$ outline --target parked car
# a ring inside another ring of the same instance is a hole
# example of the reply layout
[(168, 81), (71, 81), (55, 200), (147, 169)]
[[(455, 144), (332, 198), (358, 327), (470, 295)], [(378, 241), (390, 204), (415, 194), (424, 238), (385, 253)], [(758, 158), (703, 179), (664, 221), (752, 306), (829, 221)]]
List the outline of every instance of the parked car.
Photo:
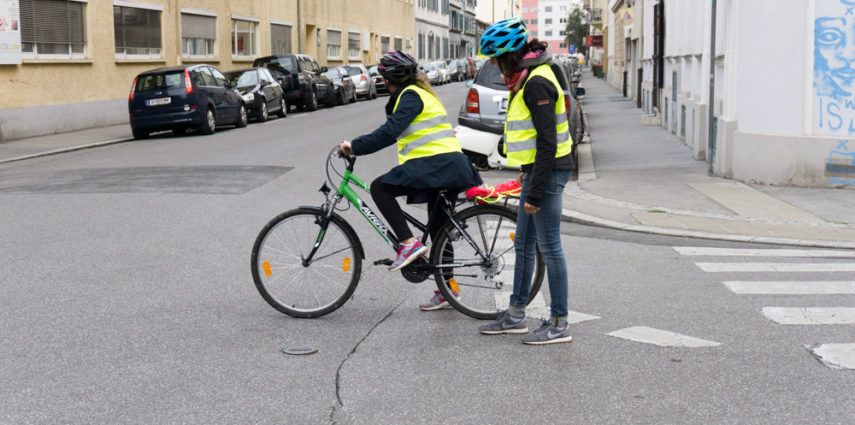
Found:
[(357, 101), (356, 87), (348, 74), (346, 67), (334, 67), (323, 73), (332, 81), (335, 88), (336, 105), (342, 105), (346, 101), (349, 103)]
[(461, 81), (465, 80), (468, 73), (467, 68), (463, 59), (453, 59), (449, 61), (448, 65), (451, 75), (451, 79), (454, 81)]
[(444, 61), (436, 61), (435, 64), (440, 74), (439, 78), (441, 82), (438, 84), (443, 84), (451, 82), (451, 74), (449, 69), (447, 65)]
[[(454, 129), (464, 152), (477, 167), (482, 169), (508, 165), (502, 148), (504, 127), (507, 111), (509, 92), (496, 65), (485, 62), (473, 82), (466, 82), (470, 87), (466, 99), (461, 107), (458, 117), (460, 128)], [(550, 64), (563, 91), (565, 104), (568, 116), (569, 130), (574, 142), (572, 154), (575, 162), (577, 158), (577, 146), (586, 130), (582, 118), (582, 110), (575, 96), (584, 94), (584, 88), (571, 88), (570, 78), (559, 60), (554, 59)], [(484, 140), (490, 140), (485, 145)]]
[(322, 74), (328, 68), (319, 66), (315, 59), (311, 56), (299, 54), (287, 54), (262, 57), (257, 59), (253, 63), (253, 67), (264, 67), (269, 69), (273, 75), (285, 89), (286, 103), (289, 108), (293, 105), (313, 111), (318, 108), (319, 103), (324, 103), (332, 106), (336, 101), (334, 88), (328, 78)]
[(376, 87), (374, 79), (370, 77), (369, 71), (362, 64), (352, 64), (344, 67), (348, 75), (355, 85), (357, 95), (362, 96), (366, 99), (372, 99), (376, 98)]
[(239, 93), (223, 74), (213, 66), (204, 64), (164, 67), (143, 72), (134, 79), (128, 100), (129, 118), (134, 139), (146, 139), (153, 131), (172, 130), (174, 134), (180, 135), (190, 128), (197, 128), (204, 134), (210, 134), (214, 132), (217, 125), (234, 124), (237, 128), (246, 126), (248, 118), (246, 107)]
[(440, 85), (440, 76), (441, 75), (439, 70), (434, 62), (429, 62), (420, 66), (420, 69), (424, 72), (426, 77), (431, 85)]
[(388, 93), (388, 89), (386, 85), (385, 81), (379, 73), (377, 65), (369, 67), (369, 71), (370, 75), (375, 85), (375, 93)]
[(287, 108), (284, 97), (284, 92), (281, 86), (266, 68), (253, 68), (233, 71), (224, 74), (240, 94), (247, 108), (247, 113), (259, 122), (263, 122), (267, 120), (270, 112), (276, 112), (279, 117), (285, 117), (287, 113)]

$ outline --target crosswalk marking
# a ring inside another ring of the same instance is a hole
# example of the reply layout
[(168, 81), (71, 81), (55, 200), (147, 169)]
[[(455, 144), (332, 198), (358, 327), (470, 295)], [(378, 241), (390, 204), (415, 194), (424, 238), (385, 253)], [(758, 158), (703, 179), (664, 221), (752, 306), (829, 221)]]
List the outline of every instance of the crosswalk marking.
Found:
[(695, 348), (720, 346), (720, 343), (697, 338), (668, 331), (642, 326), (636, 326), (615, 331), (607, 334), (607, 335), (632, 341), (669, 347), (676, 347)]
[[(551, 316), (550, 306), (546, 305), (545, 300), (541, 292), (538, 292), (526, 308), (526, 316), (530, 318), (547, 319)], [(598, 316), (572, 311), (568, 311), (568, 323), (573, 324), (601, 318)], [(511, 292), (503, 291), (495, 294), (496, 306), (499, 311), (508, 309), (510, 296)]]
[(855, 344), (851, 343), (830, 343), (811, 346), (806, 346), (822, 363), (831, 368), (838, 369), (850, 369), (855, 370)]
[(675, 251), (684, 256), (735, 256), (792, 257), (825, 258), (855, 258), (855, 250), (844, 251), (838, 250), (818, 250), (796, 249), (742, 249), (720, 248), (696, 247), (672, 247)]
[(726, 281), (722, 283), (735, 294), (770, 295), (781, 295), (785, 294), (789, 295), (830, 294), (855, 294), (855, 281)]
[(741, 263), (705, 263), (695, 263), (702, 270), (709, 273), (722, 272), (851, 272), (855, 271), (855, 263), (759, 263), (755, 262)]
[(788, 325), (821, 325), (844, 324), (855, 324), (855, 308), (841, 307), (817, 307), (809, 308), (799, 307), (795, 308), (783, 307), (766, 307), (762, 309), (763, 315), (776, 323)]

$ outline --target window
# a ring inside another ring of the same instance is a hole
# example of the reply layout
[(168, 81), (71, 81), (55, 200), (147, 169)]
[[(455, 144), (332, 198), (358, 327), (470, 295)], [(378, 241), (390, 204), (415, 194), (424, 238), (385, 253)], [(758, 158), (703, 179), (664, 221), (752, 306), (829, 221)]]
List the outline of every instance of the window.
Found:
[(192, 56), (215, 57), (214, 43), (216, 32), (215, 17), (183, 13), (182, 12), (181, 17), (182, 45), (182, 54), (185, 56)]
[(537, 25), (537, 23), (538, 23), (536, 18), (534, 19), (532, 19), (531, 22), (532, 25)]
[(390, 38), (387, 36), (381, 36), (381, 41), (380, 45), (381, 49), (381, 52), (384, 53), (390, 50)]
[(531, 37), (536, 37), (538, 36), (538, 32), (535, 30), (533, 31), (531, 31), (530, 34)]
[(550, 37), (552, 36), (552, 32), (551, 30), (547, 30), (546, 32), (545, 30), (545, 37)]
[(161, 57), (162, 40), (161, 35), (160, 10), (155, 10), (118, 6), (113, 6), (114, 18), (115, 51), (117, 56), (138, 56)]
[(292, 28), (290, 25), (278, 24), (271, 24), (271, 53), (274, 55), (288, 54), (292, 53), (292, 40), (291, 36), (292, 32)]
[(567, 18), (561, 18), (560, 21), (560, 23), (567, 23)]
[(394, 42), (394, 49), (397, 50), (403, 50), (403, 39), (399, 37), (395, 37)]
[(527, 7), (523, 7), (522, 9), (522, 13), (528, 13), (528, 9)]
[(341, 31), (337, 30), (333, 30), (327, 29), (327, 57), (332, 58), (341, 58)]
[(424, 59), (425, 57), (425, 46), (424, 44), (425, 38), (423, 33), (419, 33), (418, 38), (418, 59)]
[(85, 29), (84, 4), (65, 0), (20, 0), (20, 8), (22, 52), (28, 57), (84, 58), (85, 56), (86, 38)]
[(560, 48), (562, 48), (562, 49), (567, 47), (566, 43), (562, 42), (561, 44), (560, 42)]
[(251, 21), (232, 19), (232, 56), (252, 56), (256, 54), (257, 48), (256, 36), (257, 34), (257, 23)]
[(559, 35), (562, 36), (566, 36), (566, 31), (563, 30), (559, 32)]
[(349, 58), (360, 59), (360, 48), (361, 32), (348, 32), (348, 54)]
[(228, 80), (220, 71), (213, 67), (209, 67), (209, 69), (214, 78), (216, 86), (223, 88), (228, 87)]
[(550, 24), (552, 23), (552, 19), (550, 18), (546, 18), (545, 20), (545, 24)]
[(545, 12), (552, 12), (552, 6), (545, 6)]

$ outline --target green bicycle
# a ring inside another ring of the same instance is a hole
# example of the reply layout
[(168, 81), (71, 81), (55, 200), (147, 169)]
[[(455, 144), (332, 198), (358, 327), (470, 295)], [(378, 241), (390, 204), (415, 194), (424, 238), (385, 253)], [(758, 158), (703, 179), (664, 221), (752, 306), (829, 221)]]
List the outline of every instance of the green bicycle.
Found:
[[(333, 312), (344, 304), (353, 294), (360, 279), (365, 255), (362, 244), (350, 224), (339, 213), (338, 204), (345, 198), (367, 220), (385, 242), (396, 252), (399, 245), (391, 231), (369, 206), (362, 201), (350, 183), (370, 193), (369, 185), (353, 174), (356, 157), (341, 157), (336, 146), (326, 158), (327, 179), (320, 190), (326, 198), (321, 206), (304, 206), (284, 212), (268, 222), (257, 236), (251, 255), (252, 276), (261, 296), (275, 309), (292, 317), (315, 318)], [(464, 199), (448, 199), (448, 191), (442, 190), (438, 194), (438, 205), (425, 224), (405, 212), (406, 220), (424, 233), (421, 240), (427, 245), (432, 223), (438, 222), (438, 213), (448, 217), (444, 228), (434, 234), (428, 259), (421, 258), (401, 270), (402, 275), (410, 282), (421, 282), (433, 276), (444, 298), (458, 311), (477, 319), (495, 319), (500, 309), (506, 308), (512, 286), (515, 260), (513, 241), (517, 217), (516, 211), (496, 204), (479, 205), (475, 204), (458, 211), (460, 205), (471, 202)], [(542, 283), (545, 270), (543, 258), (538, 251), (528, 299), (533, 300)], [(331, 190), (327, 183), (333, 184), (330, 174), (331, 169), (342, 178), (336, 191)], [(342, 158), (346, 164), (344, 174), (339, 173), (332, 164), (334, 157)], [(391, 259), (382, 259), (373, 264), (391, 264)]]

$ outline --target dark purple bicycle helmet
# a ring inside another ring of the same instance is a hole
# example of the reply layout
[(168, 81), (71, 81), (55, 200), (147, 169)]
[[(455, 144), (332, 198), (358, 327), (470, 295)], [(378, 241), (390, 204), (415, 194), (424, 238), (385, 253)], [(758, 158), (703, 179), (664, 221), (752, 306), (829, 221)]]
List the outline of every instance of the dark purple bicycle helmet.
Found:
[(378, 72), (386, 79), (394, 83), (403, 83), (408, 81), (417, 75), (418, 64), (415, 58), (405, 52), (398, 50), (386, 52), (382, 57), (378, 66)]

